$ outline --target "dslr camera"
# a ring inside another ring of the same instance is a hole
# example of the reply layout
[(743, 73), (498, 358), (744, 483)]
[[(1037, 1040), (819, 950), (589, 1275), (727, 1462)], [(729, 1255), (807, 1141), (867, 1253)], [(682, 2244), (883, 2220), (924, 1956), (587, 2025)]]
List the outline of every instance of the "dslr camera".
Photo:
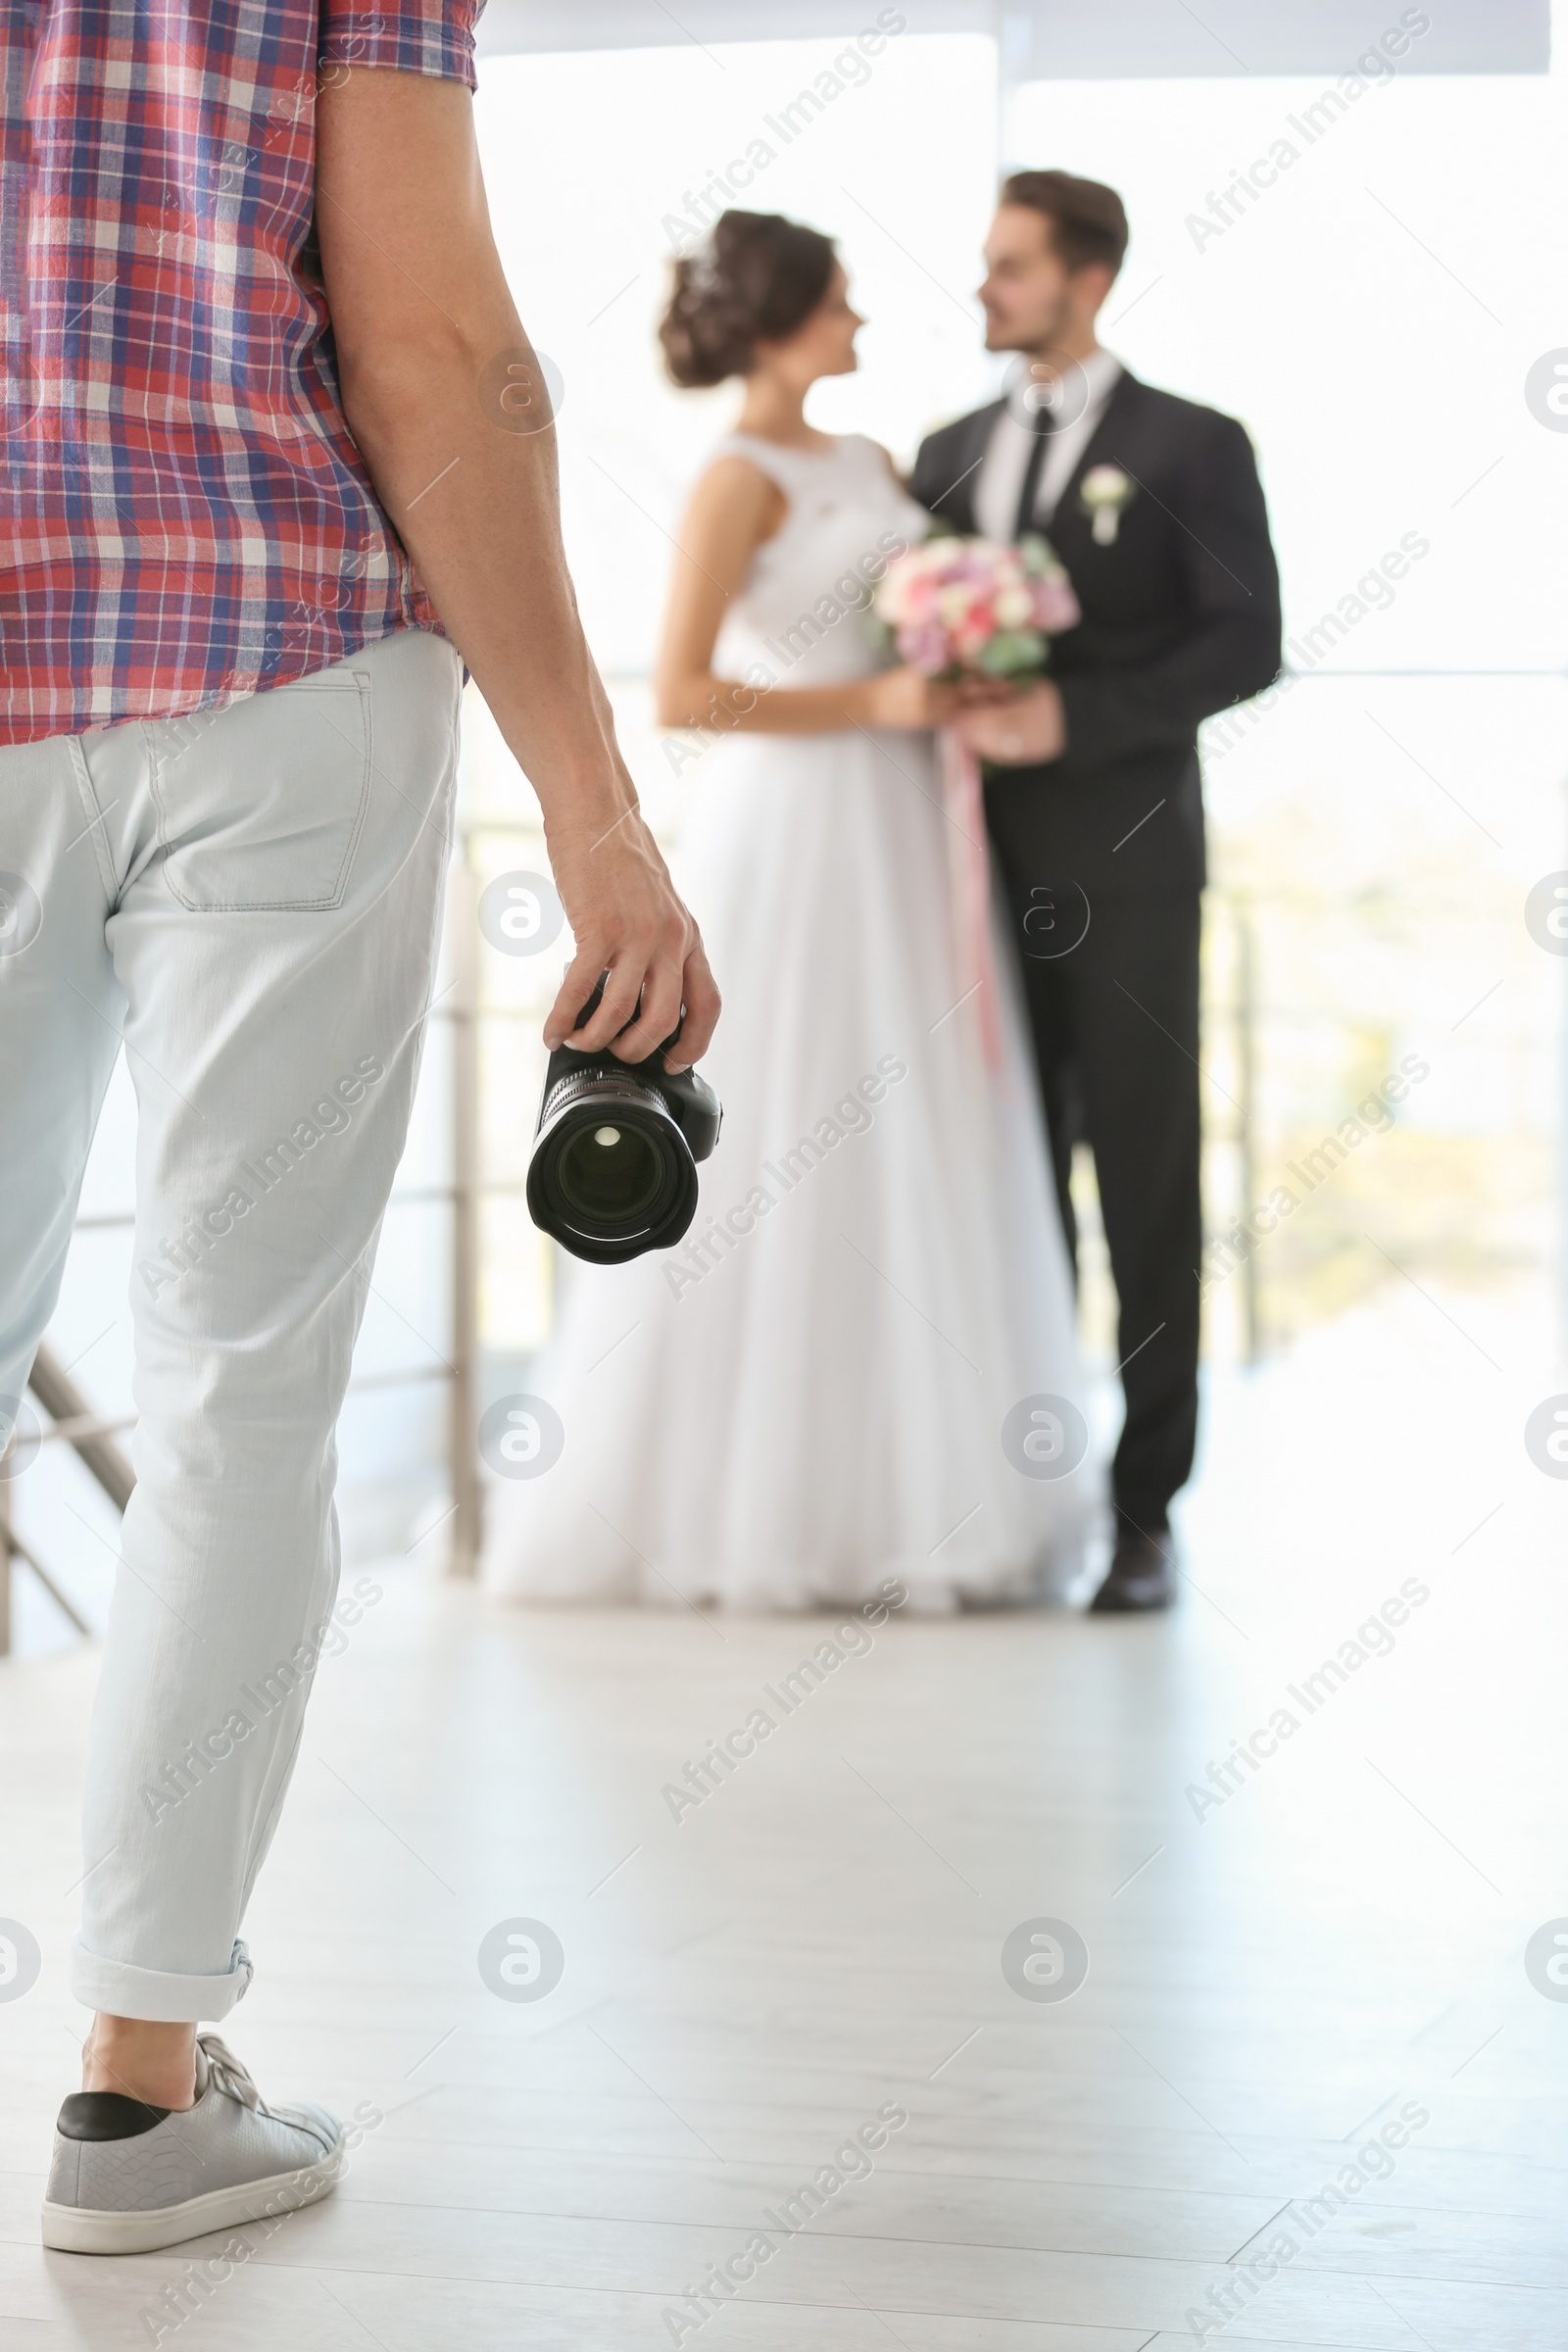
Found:
[[(710, 1156), (718, 1137), (723, 1110), (714, 1091), (692, 1069), (672, 1077), (662, 1065), (673, 1036), (639, 1064), (624, 1062), (607, 1048), (589, 1054), (562, 1046), (550, 1054), (526, 1183), (527, 1205), (534, 1223), (580, 1260), (613, 1265), (680, 1242), (694, 1218), (699, 1195), (697, 1164)], [(600, 997), (597, 988), (578, 1019), (588, 1020)]]

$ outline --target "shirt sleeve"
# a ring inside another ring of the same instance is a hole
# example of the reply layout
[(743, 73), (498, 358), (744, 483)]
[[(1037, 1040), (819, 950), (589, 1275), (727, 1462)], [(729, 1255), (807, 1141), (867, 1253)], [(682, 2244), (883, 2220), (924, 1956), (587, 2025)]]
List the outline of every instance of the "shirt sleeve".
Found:
[(358, 66), (415, 73), (463, 81), (470, 90), (476, 86), (474, 29), (485, 0), (320, 0), (318, 66), (322, 74)]
[(1077, 774), (1128, 758), (1191, 747), (1200, 720), (1259, 694), (1279, 678), (1282, 653), (1279, 578), (1254, 454), (1246, 430), (1237, 419), (1200, 411), (1167, 512), (1174, 525), (1171, 562), (1181, 582), (1181, 617), (1162, 653), (1151, 661), (1093, 672), (1065, 673), (1057, 680), (1066, 721), (1068, 761)]

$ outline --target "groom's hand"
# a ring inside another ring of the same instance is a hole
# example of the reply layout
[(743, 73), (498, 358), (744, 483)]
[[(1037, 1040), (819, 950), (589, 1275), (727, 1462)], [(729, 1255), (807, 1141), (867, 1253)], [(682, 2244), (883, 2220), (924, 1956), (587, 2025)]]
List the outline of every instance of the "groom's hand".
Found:
[(958, 723), (972, 751), (984, 760), (1003, 765), (1044, 764), (1061, 757), (1066, 747), (1065, 718), (1057, 687), (1046, 681), (1004, 703), (985, 705), (965, 711)]

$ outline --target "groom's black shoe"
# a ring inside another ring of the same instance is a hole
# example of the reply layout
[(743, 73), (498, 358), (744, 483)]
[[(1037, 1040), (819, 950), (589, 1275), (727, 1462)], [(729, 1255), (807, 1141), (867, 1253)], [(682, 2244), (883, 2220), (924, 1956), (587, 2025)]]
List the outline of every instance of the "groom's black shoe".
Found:
[(1171, 1538), (1167, 1529), (1152, 1535), (1124, 1528), (1119, 1533), (1111, 1565), (1090, 1605), (1090, 1614), (1140, 1613), (1167, 1608), (1175, 1598), (1176, 1584)]

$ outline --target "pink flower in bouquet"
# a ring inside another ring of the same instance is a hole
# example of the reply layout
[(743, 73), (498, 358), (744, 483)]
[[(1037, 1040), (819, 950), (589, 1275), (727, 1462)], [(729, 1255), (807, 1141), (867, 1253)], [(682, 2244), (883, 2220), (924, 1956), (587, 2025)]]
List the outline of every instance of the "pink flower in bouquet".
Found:
[(1040, 575), (1033, 583), (1037, 625), (1049, 635), (1060, 633), (1075, 626), (1081, 618), (1081, 611), (1064, 566), (1053, 558), (1053, 567)]
[(904, 660), (927, 675), (936, 676), (947, 663), (949, 651), (949, 636), (938, 622), (932, 620), (906, 627), (900, 634), (899, 644)]
[(1076, 625), (1081, 613), (1068, 575), (1045, 539), (1033, 535), (1015, 547), (943, 535), (907, 552), (892, 565), (877, 589), (873, 608), (900, 659), (937, 679), (976, 675), (1014, 679), (1040, 673), (1049, 662), (1049, 637)]

